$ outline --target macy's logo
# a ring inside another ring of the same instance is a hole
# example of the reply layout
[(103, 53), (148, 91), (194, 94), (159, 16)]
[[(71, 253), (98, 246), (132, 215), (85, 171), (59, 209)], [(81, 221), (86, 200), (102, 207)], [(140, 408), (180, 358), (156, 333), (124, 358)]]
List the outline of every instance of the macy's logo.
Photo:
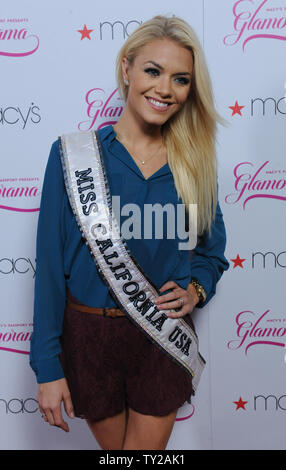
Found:
[(242, 399), (240, 396), (238, 401), (233, 401), (236, 407), (235, 411), (242, 410), (246, 411), (250, 408), (251, 411), (269, 411), (273, 412), (274, 410), (279, 411), (279, 410), (286, 411), (286, 395), (277, 396), (272, 394), (270, 395), (265, 395), (262, 394), (253, 396), (253, 400), (249, 400), (247, 401)]
[(254, 0), (239, 0), (234, 3), (233, 10), (234, 19), (233, 26), (234, 32), (225, 36), (222, 42), (227, 46), (232, 46), (242, 41), (243, 52), (246, 44), (253, 39), (266, 38), (286, 41), (286, 35), (281, 34), (283, 29), (285, 32), (286, 24), (286, 17), (282, 15), (286, 7), (272, 7), (265, 8), (269, 0), (263, 0), (257, 7), (257, 2)]

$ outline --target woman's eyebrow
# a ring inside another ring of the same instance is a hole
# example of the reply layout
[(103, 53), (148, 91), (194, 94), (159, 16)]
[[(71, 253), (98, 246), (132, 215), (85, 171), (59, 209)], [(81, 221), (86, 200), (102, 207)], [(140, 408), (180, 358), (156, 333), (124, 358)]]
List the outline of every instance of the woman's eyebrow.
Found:
[[(151, 60), (148, 61), (143, 64), (151, 63), (157, 67), (161, 70), (164, 70), (164, 68), (159, 64)], [(191, 73), (187, 72), (178, 72), (173, 75), (191, 75)]]

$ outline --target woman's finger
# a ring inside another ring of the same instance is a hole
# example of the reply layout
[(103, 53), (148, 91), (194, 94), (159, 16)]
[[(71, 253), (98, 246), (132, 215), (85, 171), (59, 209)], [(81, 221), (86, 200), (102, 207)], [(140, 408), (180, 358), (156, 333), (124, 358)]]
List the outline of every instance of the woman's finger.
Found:
[(171, 310), (170, 312), (166, 313), (167, 317), (172, 318), (178, 318), (183, 317), (190, 312), (189, 308), (188, 308), (184, 306), (181, 310), (175, 311)]
[[(189, 293), (181, 287), (176, 287), (178, 288), (175, 288), (170, 292), (168, 294), (162, 295), (154, 299), (154, 301), (155, 305), (159, 305), (161, 306), (167, 302), (176, 302), (180, 299), (183, 299), (185, 304), (188, 301), (189, 297)], [(173, 305), (172, 308), (176, 308), (182, 305), (180, 300), (180, 304)]]
[[(167, 302), (160, 304), (157, 305), (157, 309), (160, 311), (161, 310), (169, 310), (169, 312), (165, 312), (167, 316), (173, 318), (180, 317), (184, 316), (192, 311), (195, 305), (190, 298), (190, 297), (187, 296), (183, 297), (183, 296), (173, 301)], [(180, 298), (184, 299), (184, 304), (182, 307), (182, 301), (181, 303)]]
[(173, 318), (182, 317), (184, 316), (191, 311), (191, 307), (188, 303), (183, 306), (180, 300), (175, 301), (167, 303), (157, 307), (159, 311), (162, 310), (168, 310), (170, 311), (166, 312), (167, 317)]
[(41, 414), (41, 415), (45, 422), (49, 421), (48, 420), (44, 410), (39, 406), (39, 410)]
[(179, 288), (178, 289), (174, 289), (174, 290), (166, 294), (160, 296), (154, 299), (155, 306), (156, 305), (161, 305), (162, 303), (178, 299), (178, 298), (183, 296), (185, 293), (185, 291), (183, 289)]
[(160, 292), (168, 289), (172, 289), (178, 287), (179, 287), (178, 284), (173, 281), (169, 281), (164, 284), (163, 284), (159, 290)]
[(64, 395), (64, 406), (66, 414), (71, 418), (74, 418), (75, 416), (75, 415), (70, 393), (69, 395), (68, 393), (65, 397)]
[[(176, 309), (182, 307), (182, 303), (180, 299), (181, 298), (183, 298), (184, 297), (180, 297), (179, 299), (177, 298), (173, 300), (168, 302), (156, 303), (158, 310), (165, 309)], [(184, 304), (186, 303), (185, 298), (184, 300)]]
[(67, 423), (68, 422), (64, 421), (62, 414), (61, 407), (60, 405), (53, 410), (53, 414), (55, 426), (56, 426), (62, 429), (67, 432), (69, 432), (69, 428)]
[(55, 424), (54, 418), (51, 409), (45, 409), (44, 411), (46, 418), (50, 425), (54, 426)]

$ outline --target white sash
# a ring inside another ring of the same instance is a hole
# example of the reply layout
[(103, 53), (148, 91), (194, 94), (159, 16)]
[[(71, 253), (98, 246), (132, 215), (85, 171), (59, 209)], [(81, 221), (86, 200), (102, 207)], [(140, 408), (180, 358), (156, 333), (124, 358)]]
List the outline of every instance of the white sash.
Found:
[(147, 277), (131, 254), (125, 241), (122, 237), (111, 205), (111, 198), (98, 133), (95, 131), (67, 133), (59, 137), (60, 150), (67, 194), (77, 222), (101, 277), (121, 310), (160, 348), (175, 362), (191, 375), (193, 389), (196, 390), (205, 362), (198, 350), (198, 338), (192, 328), (181, 318), (168, 318), (165, 313), (167, 310), (158, 310), (153, 301), (159, 294), (158, 290)]

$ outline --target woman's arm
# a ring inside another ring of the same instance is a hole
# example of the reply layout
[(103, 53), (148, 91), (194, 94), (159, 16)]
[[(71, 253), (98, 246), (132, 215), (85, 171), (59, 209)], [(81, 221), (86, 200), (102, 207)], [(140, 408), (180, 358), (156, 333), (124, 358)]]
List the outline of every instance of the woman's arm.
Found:
[(38, 383), (48, 382), (63, 378), (64, 374), (58, 356), (61, 350), (59, 338), (62, 330), (62, 324), (66, 298), (64, 268), (64, 236), (62, 223), (64, 191), (64, 181), (59, 152), (58, 140), (52, 145), (45, 172), (39, 213), (36, 243), (36, 273), (34, 291), (34, 325), (31, 343), (30, 364), (36, 375)]
[[(206, 234), (200, 237), (195, 248), (191, 253), (191, 276), (195, 278), (203, 287), (206, 293), (206, 301), (197, 303), (196, 307), (201, 308), (205, 306), (215, 294), (217, 282), (219, 281), (224, 271), (228, 270), (229, 266), (229, 263), (224, 255), (226, 244), (226, 232), (222, 212), (219, 203), (217, 203), (216, 216), (212, 226), (211, 236), (210, 237)], [(189, 284), (188, 289), (193, 287)]]

